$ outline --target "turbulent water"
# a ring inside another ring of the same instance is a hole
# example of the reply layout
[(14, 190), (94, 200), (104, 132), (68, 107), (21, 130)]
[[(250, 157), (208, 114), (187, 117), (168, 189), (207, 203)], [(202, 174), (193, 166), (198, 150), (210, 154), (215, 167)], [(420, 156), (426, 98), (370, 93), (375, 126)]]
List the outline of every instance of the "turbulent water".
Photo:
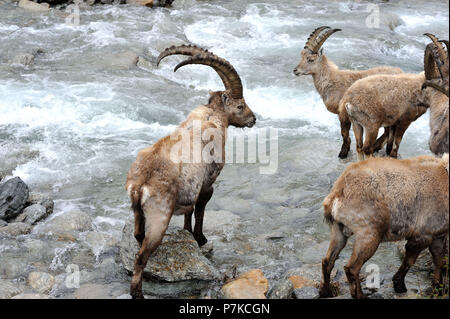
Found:
[[(179, 1), (170, 9), (153, 9), (124, 5), (105, 5), (81, 10), (80, 26), (71, 26), (57, 13), (29, 13), (8, 2), (0, 1), (0, 172), (21, 177), (31, 188), (51, 195), (55, 200), (57, 214), (77, 208), (91, 214), (98, 230), (118, 234), (124, 222), (131, 214), (124, 186), (126, 174), (138, 151), (171, 132), (194, 107), (208, 101), (208, 90), (222, 90), (222, 83), (214, 71), (205, 67), (188, 66), (173, 74), (172, 70), (179, 58), (168, 58), (159, 68), (153, 67), (123, 69), (110, 64), (113, 54), (132, 51), (152, 62), (163, 49), (174, 44), (190, 43), (206, 48), (230, 61), (242, 76), (245, 98), (257, 116), (257, 126), (251, 130), (232, 129), (235, 134), (256, 134), (259, 128), (276, 128), (278, 132), (279, 164), (275, 175), (260, 175), (260, 164), (241, 164), (227, 165), (216, 183), (214, 196), (206, 209), (226, 210), (240, 216), (240, 222), (226, 241), (215, 241), (213, 261), (222, 271), (237, 266), (238, 272), (260, 267), (269, 278), (278, 278), (288, 269), (307, 263), (319, 263), (326, 249), (329, 232), (322, 220), (321, 203), (335, 180), (348, 163), (356, 160), (353, 141), (350, 158), (344, 162), (337, 158), (341, 143), (338, 118), (327, 111), (309, 76), (295, 77), (292, 71), (299, 61), (299, 54), (310, 32), (319, 25), (327, 25), (344, 29), (331, 37), (324, 45), (324, 53), (341, 68), (363, 69), (380, 65), (398, 66), (409, 72), (423, 72), (423, 53), (428, 40), (422, 33), (431, 32), (448, 39), (448, 1), (392, 1), (379, 4), (381, 21), (378, 28), (367, 28), (366, 19), (371, 13), (369, 3), (362, 1), (323, 1), (283, 0), (261, 1)], [(427, 113), (412, 125), (405, 135), (400, 151), (402, 158), (428, 153), (429, 117)], [(8, 61), (18, 54), (39, 48), (45, 51), (29, 69), (10, 65)], [(387, 269), (396, 268), (400, 262), (391, 246), (385, 244), (373, 259)], [(402, 21), (393, 32), (388, 25), (394, 21)], [(265, 239), (271, 236), (282, 238), (274, 241)], [(343, 254), (348, 257), (350, 247)]]

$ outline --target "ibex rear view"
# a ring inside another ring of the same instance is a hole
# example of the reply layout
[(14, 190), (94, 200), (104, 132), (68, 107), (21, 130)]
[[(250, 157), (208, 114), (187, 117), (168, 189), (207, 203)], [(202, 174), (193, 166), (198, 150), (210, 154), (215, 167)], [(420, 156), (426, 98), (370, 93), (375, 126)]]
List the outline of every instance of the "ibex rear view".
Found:
[[(133, 298), (143, 298), (142, 287), (142, 279), (143, 271), (151, 254), (158, 248), (168, 227), (172, 215), (185, 215), (185, 229), (192, 232), (199, 245), (204, 245), (207, 241), (202, 231), (204, 210), (213, 193), (213, 184), (224, 166), (226, 131), (229, 125), (240, 127), (252, 127), (256, 121), (255, 116), (244, 100), (242, 83), (238, 74), (229, 62), (201, 48), (183, 45), (166, 49), (158, 58), (158, 65), (163, 58), (172, 55), (186, 55), (191, 57), (176, 66), (174, 71), (187, 64), (200, 64), (210, 66), (218, 73), (225, 87), (225, 91), (211, 92), (208, 104), (194, 109), (183, 123), (170, 135), (158, 141), (154, 145), (139, 152), (136, 161), (132, 164), (127, 178), (126, 189), (131, 200), (135, 218), (135, 237), (141, 247), (136, 257), (130, 293)], [(205, 149), (208, 156), (213, 149), (216, 156), (211, 160), (194, 160), (204, 155)], [(195, 227), (192, 231), (191, 218), (195, 211)], [(196, 126), (201, 126), (201, 132), (209, 133), (199, 135)], [(189, 147), (193, 143), (200, 143), (197, 147)], [(213, 142), (215, 147), (207, 148)], [(184, 137), (180, 145), (180, 136)]]

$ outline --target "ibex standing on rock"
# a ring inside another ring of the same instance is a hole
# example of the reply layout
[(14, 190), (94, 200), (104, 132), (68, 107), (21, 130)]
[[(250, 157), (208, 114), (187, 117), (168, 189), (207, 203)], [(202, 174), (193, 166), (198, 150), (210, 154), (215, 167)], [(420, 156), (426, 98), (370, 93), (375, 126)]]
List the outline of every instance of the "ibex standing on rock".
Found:
[[(347, 157), (351, 145), (350, 133), (351, 123), (345, 110), (339, 110), (339, 104), (344, 94), (351, 85), (358, 80), (376, 74), (395, 74), (402, 73), (401, 68), (387, 67), (378, 67), (367, 70), (341, 70), (323, 54), (322, 46), (329, 37), (336, 32), (341, 31), (340, 29), (332, 29), (326, 26), (322, 26), (313, 31), (308, 39), (304, 48), (301, 53), (301, 61), (294, 70), (294, 74), (298, 76), (303, 75), (312, 75), (315, 87), (322, 98), (327, 110), (338, 115), (341, 127), (341, 133), (343, 140), (343, 144), (339, 154), (339, 158), (343, 159)], [(377, 141), (377, 149), (381, 149), (387, 137), (387, 132)]]
[[(425, 104), (430, 107), (430, 126), (431, 134), (429, 142), (430, 149), (434, 154), (439, 155), (449, 152), (449, 66), (448, 41), (439, 41), (433, 34), (425, 34), (434, 41), (428, 45), (425, 52), (425, 59), (424, 63), (426, 80), (422, 87), (423, 91)], [(447, 51), (443, 48), (441, 42), (446, 45)]]
[[(224, 166), (226, 132), (229, 125), (237, 127), (252, 127), (256, 121), (255, 116), (244, 100), (242, 83), (238, 74), (229, 62), (205, 50), (192, 46), (179, 46), (166, 49), (158, 58), (158, 65), (163, 58), (172, 55), (187, 55), (191, 57), (177, 65), (175, 70), (189, 64), (200, 64), (210, 66), (218, 73), (225, 87), (225, 91), (212, 92), (208, 104), (197, 108), (191, 112), (186, 120), (170, 135), (160, 140), (150, 147), (139, 152), (136, 161), (132, 164), (127, 179), (126, 188), (131, 200), (135, 218), (135, 237), (141, 247), (136, 257), (130, 293), (133, 298), (143, 298), (142, 287), (142, 279), (143, 271), (150, 256), (159, 246), (168, 227), (172, 215), (185, 214), (185, 229), (193, 233), (194, 237), (200, 246), (208, 242), (202, 231), (205, 207), (213, 194), (213, 184)], [(212, 161), (196, 160), (203, 155), (205, 149), (210, 156), (212, 150), (207, 148), (212, 139), (214, 144), (213, 151), (221, 154)], [(194, 210), (196, 224), (193, 232), (191, 221)], [(188, 139), (183, 141), (180, 148), (179, 137), (188, 135)], [(195, 125), (200, 125), (202, 134), (195, 129)], [(196, 141), (201, 147), (195, 147)]]
[(352, 255), (344, 269), (350, 285), (350, 291), (353, 298), (364, 298), (360, 282), (359, 274), (362, 267), (375, 253), (380, 243), (386, 241), (407, 240), (405, 257), (400, 268), (393, 278), (394, 288), (397, 293), (406, 292), (405, 277), (409, 269), (415, 262), (422, 250), (429, 247), (435, 266), (433, 285), (437, 286), (442, 282), (441, 271), (444, 261), (446, 242), (449, 231), (449, 157), (447, 153), (441, 158), (426, 156), (403, 160), (398, 160), (387, 158), (374, 158), (349, 165), (339, 178), (324, 201), (324, 216), (331, 228), (331, 238), (328, 252), (322, 262), (323, 278), (320, 289), (320, 297), (332, 297), (330, 282), (330, 275), (335, 263), (350, 236), (356, 235)]

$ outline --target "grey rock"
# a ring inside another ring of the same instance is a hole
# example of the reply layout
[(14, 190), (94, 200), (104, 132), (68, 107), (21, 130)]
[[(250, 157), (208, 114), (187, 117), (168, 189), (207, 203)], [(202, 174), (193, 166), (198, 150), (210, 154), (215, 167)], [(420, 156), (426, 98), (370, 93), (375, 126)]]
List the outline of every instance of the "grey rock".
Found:
[(30, 206), (36, 204), (38, 204), (44, 206), (46, 210), (47, 214), (47, 216), (53, 213), (54, 205), (54, 201), (48, 196), (38, 193), (34, 192), (30, 192), (29, 197), (27, 201), (26, 206)]
[(50, 292), (52, 288), (55, 283), (55, 278), (51, 275), (47, 273), (43, 272), (31, 272), (28, 277), (28, 284), (36, 291), (42, 294), (45, 294)]
[(269, 292), (268, 299), (291, 299), (294, 291), (294, 288), (291, 281), (289, 279), (285, 279), (280, 281), (272, 288), (273, 289)]
[(29, 191), (28, 187), (19, 177), (15, 177), (1, 184), (0, 185), (0, 219), (7, 220), (14, 218), (20, 214), (24, 209), (29, 195)]
[(2, 220), (0, 220), (0, 228), (3, 227), (7, 226), (8, 224), (6, 221)]
[(21, 222), (33, 225), (40, 221), (46, 217), (47, 217), (47, 212), (45, 207), (41, 205), (37, 204), (35, 204), (25, 208), (22, 214), (21, 214), (14, 220), (17, 222)]
[(116, 299), (120, 296), (126, 294), (129, 290), (129, 286), (119, 283), (113, 283), (108, 285), (96, 284), (83, 284), (76, 290), (75, 295), (75, 299)]
[(13, 297), (22, 293), (22, 289), (19, 287), (15, 285), (4, 280), (0, 279), (0, 299), (9, 299)]
[(319, 299), (319, 291), (317, 288), (313, 287), (302, 287), (304, 288), (299, 288), (294, 290), (294, 295), (296, 299)]
[(43, 3), (39, 4), (35, 2), (27, 0), (20, 0), (19, 3), (19, 7), (26, 10), (34, 12), (44, 12), (49, 11), (49, 4), (47, 3)]
[(32, 229), (30, 225), (25, 223), (18, 222), (16, 223), (11, 223), (4, 227), (0, 228), (0, 237), (14, 237), (30, 233)]
[[(190, 232), (177, 228), (169, 227), (162, 243), (151, 257), (144, 271), (144, 276), (150, 278), (166, 282), (174, 282), (194, 280), (205, 281), (213, 281), (220, 277), (218, 270), (213, 266), (209, 260), (202, 255), (197, 243)], [(137, 242), (133, 236), (134, 224), (130, 219), (125, 225), (119, 249), (120, 258), (125, 269), (131, 273), (134, 267), (135, 256), (139, 249)]]
[(10, 299), (50, 299), (50, 296), (42, 294), (34, 293), (22, 293), (20, 294), (15, 296)]
[(78, 237), (80, 232), (92, 230), (92, 220), (90, 216), (86, 213), (79, 211), (71, 211), (57, 216), (52, 219), (48, 220), (44, 223), (38, 225), (34, 228), (33, 233), (39, 237), (48, 237), (61, 240), (75, 241)]

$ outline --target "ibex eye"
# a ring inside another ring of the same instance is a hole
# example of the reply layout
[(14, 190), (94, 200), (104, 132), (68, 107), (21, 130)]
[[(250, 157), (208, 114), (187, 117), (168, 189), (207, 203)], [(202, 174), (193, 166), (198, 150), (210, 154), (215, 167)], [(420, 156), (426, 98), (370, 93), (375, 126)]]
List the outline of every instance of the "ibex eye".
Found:
[(244, 106), (243, 105), (239, 105), (238, 108), (239, 110), (243, 110)]

